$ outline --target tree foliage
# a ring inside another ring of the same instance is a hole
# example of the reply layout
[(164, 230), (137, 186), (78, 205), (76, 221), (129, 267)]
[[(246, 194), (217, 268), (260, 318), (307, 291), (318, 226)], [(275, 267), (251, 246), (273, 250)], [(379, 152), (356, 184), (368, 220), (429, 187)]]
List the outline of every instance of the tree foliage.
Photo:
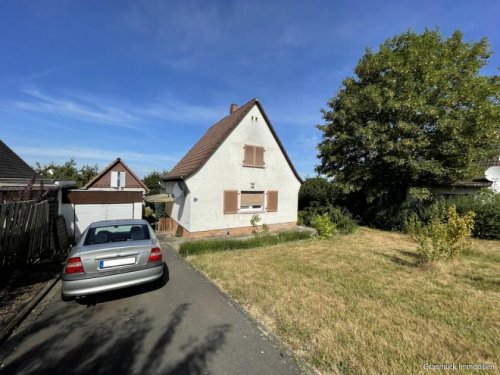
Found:
[(299, 191), (299, 204), (298, 204), (300, 211), (307, 207), (316, 206), (326, 206), (334, 203), (334, 197), (333, 186), (326, 178), (317, 176), (319, 177), (306, 178), (302, 184)]
[(169, 172), (165, 170), (163, 171), (157, 171), (155, 170), (150, 173), (143, 178), (143, 181), (145, 184), (149, 189), (149, 194), (159, 194), (163, 192), (162, 180), (162, 176)]
[(82, 187), (94, 177), (98, 174), (98, 165), (96, 164), (92, 166), (88, 165), (84, 165), (79, 170), (76, 165), (76, 161), (72, 158), (70, 160), (61, 165), (51, 162), (47, 164), (43, 165), (37, 162), (34, 169), (35, 169), (36, 173), (42, 177), (55, 180), (65, 180), (76, 181), (78, 187)]
[(461, 33), (457, 31), (448, 39), (444, 38), (438, 30), (427, 30), (421, 34), (408, 31), (384, 42), (376, 53), (368, 48), (355, 69), (355, 76), (346, 78), (336, 95), (328, 103), (329, 110), (322, 110), (325, 125), (317, 125), (323, 134), (322, 141), (318, 147), (321, 164), (316, 168), (319, 173), (335, 178), (335, 183), (346, 192), (363, 192), (367, 198), (375, 198), (386, 192), (403, 192), (409, 186), (441, 185), (473, 176), (478, 173), (477, 162), (498, 153), (500, 141), (498, 132), (499, 116), (499, 76), (480, 76), (480, 69), (486, 65), (491, 53), (486, 39), (471, 43), (464, 42)]

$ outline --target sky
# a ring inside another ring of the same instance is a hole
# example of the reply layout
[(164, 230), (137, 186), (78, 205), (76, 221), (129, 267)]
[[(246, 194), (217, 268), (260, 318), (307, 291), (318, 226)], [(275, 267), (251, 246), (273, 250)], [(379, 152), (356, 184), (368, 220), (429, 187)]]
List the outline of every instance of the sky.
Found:
[(367, 47), (375, 49), (387, 39), (410, 29), (417, 32), (438, 27), (446, 37), (457, 29), (463, 32), (465, 42), (475, 42), (486, 36), (494, 53), (482, 74), (496, 75), (500, 66), (500, 0), (359, 1), (355, 0), (307, 1), (151, 0), (121, 1), (29, 1), (0, 1), (0, 138), (29, 164), (63, 163), (73, 157), (79, 166), (97, 164), (101, 169), (119, 156), (141, 177), (155, 170), (170, 170), (205, 132), (213, 124), (227, 115), (231, 103), (243, 104), (256, 97), (260, 100), (299, 174), (303, 177), (314, 176), (318, 163), (316, 147), (322, 136), (315, 126), (323, 122), (320, 111), (341, 87), (342, 80), (353, 75), (353, 70)]

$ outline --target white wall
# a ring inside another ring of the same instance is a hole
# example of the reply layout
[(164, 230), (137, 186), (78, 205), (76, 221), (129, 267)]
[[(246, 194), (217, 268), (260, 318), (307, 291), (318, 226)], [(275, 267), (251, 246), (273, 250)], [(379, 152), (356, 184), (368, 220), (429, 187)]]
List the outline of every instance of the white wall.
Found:
[[(191, 194), (187, 197), (188, 206), (186, 211), (190, 212), (190, 223), (189, 228), (179, 221), (188, 231), (200, 231), (250, 226), (251, 213), (230, 214), (223, 214), (223, 190), (256, 191), (278, 190), (278, 212), (258, 213), (262, 219), (261, 223), (271, 224), (293, 222), (297, 220), (298, 193), (300, 183), (294, 175), (257, 106), (253, 108), (208, 161), (200, 171), (186, 181)], [(243, 167), (244, 144), (261, 146), (265, 148), (264, 158), (265, 168), (255, 168)], [(251, 189), (250, 183), (255, 183), (255, 189)]]
[(184, 193), (180, 187), (179, 182), (172, 181), (164, 182), (165, 192), (168, 194), (172, 194), (175, 199), (172, 206), (172, 211), (166, 213), (171, 217), (184, 228), (189, 231), (191, 231), (190, 213), (191, 199), (191, 195), (189, 191), (184, 188)]

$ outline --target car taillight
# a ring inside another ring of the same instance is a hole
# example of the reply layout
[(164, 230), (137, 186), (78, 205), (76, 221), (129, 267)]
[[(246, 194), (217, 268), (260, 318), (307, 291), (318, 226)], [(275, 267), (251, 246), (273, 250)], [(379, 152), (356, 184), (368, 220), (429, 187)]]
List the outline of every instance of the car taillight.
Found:
[(149, 257), (148, 262), (157, 262), (162, 260), (162, 256), (161, 249), (157, 247), (153, 248), (152, 247)]
[(73, 257), (69, 259), (68, 259), (64, 272), (65, 274), (72, 273), (84, 273), (84, 269), (80, 257)]

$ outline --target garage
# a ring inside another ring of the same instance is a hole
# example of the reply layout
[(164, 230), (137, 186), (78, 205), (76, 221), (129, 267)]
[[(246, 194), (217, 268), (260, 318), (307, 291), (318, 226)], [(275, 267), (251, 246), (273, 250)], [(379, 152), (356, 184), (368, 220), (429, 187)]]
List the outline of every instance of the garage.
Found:
[(93, 222), (103, 220), (126, 219), (138, 219), (142, 218), (143, 209), (142, 198), (142, 192), (136, 191), (107, 191), (73, 190), (69, 190), (63, 193), (62, 202), (62, 213), (65, 218), (67, 227), (69, 232), (74, 235), (75, 240), (79, 238), (88, 225)]

